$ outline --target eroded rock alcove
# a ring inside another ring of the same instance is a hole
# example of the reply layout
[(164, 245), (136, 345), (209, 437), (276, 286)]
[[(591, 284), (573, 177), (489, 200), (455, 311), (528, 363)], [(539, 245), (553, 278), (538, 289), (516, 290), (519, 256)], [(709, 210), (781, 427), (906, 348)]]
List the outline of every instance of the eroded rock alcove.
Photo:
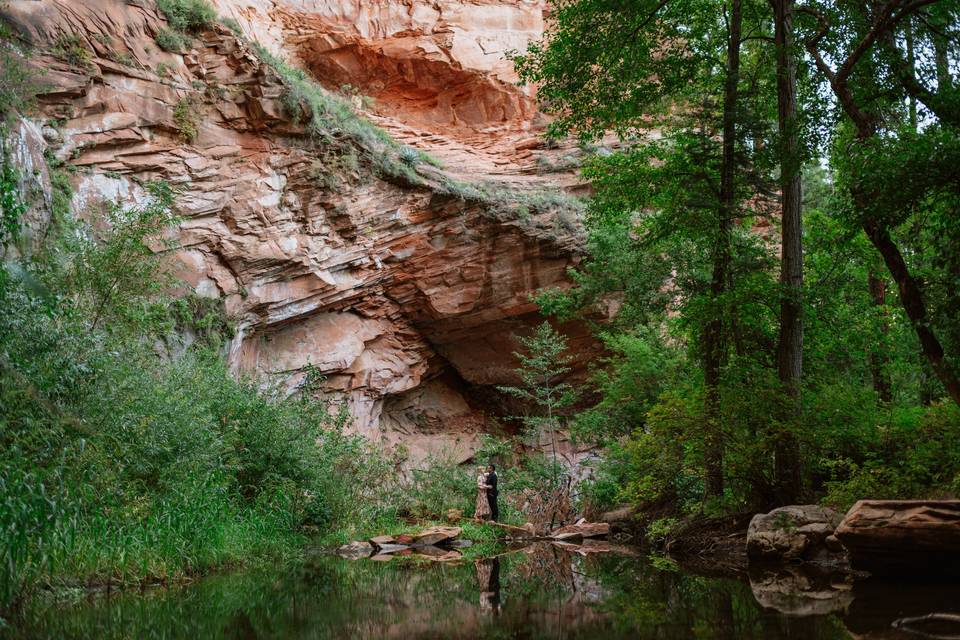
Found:
[[(541, 321), (530, 296), (545, 287), (566, 287), (566, 270), (577, 263), (580, 238), (543, 214), (522, 220), (503, 216), (482, 202), (463, 200), (434, 187), (450, 177), (500, 181), (512, 189), (561, 189), (576, 182), (572, 174), (544, 176), (531, 169), (540, 155), (554, 153), (536, 141), (539, 117), (529, 95), (515, 86), (505, 51), (522, 48), (543, 29), (542, 2), (395, 2), (218, 0), (217, 10), (240, 23), (245, 38), (220, 25), (198, 35), (188, 53), (168, 53), (156, 46), (155, 37), (165, 23), (150, 0), (93, 0), (89, 2), (12, 0), (4, 13), (36, 48), (35, 63), (45, 69), (48, 88), (41, 97), (47, 153), (75, 166), (73, 211), (93, 217), (104, 200), (141, 200), (143, 181), (163, 179), (177, 186), (181, 224), (171, 235), (170, 260), (188, 293), (220, 300), (237, 327), (228, 355), (232, 366), (296, 389), (309, 366), (324, 375), (324, 394), (348, 403), (355, 429), (386, 446), (403, 445), (413, 466), (434, 452), (466, 460), (498, 411), (491, 388), (513, 381), (513, 336)], [(354, 108), (404, 142), (436, 155), (447, 169), (421, 184), (405, 184), (377, 174), (363, 158), (333, 172), (336, 180), (319, 180), (318, 164), (331, 163), (331, 150), (314, 141), (282, 105), (283, 81), (252, 51), (250, 38), (310, 70), (328, 88), (347, 84), (373, 99), (373, 107), (357, 102)], [(90, 52), (89, 65), (72, 64), (51, 52), (66, 33)], [(176, 113), (186, 101), (198, 113), (196, 137), (185, 141)], [(585, 356), (595, 349), (583, 327), (570, 327), (573, 348)]]

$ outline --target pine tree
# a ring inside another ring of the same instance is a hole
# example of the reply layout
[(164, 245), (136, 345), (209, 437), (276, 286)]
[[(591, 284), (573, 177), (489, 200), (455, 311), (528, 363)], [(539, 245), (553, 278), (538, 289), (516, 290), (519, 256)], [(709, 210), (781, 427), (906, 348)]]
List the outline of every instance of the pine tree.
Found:
[(556, 436), (557, 422), (563, 410), (576, 402), (577, 394), (571, 385), (563, 381), (563, 376), (570, 371), (571, 356), (565, 354), (567, 347), (566, 338), (556, 331), (545, 320), (531, 337), (517, 337), (527, 353), (513, 352), (520, 364), (516, 371), (522, 382), (522, 386), (502, 386), (498, 390), (533, 404), (538, 410), (538, 415), (523, 416), (524, 425), (537, 434), (538, 446), (544, 432), (549, 434), (553, 459), (554, 477), (556, 482), (557, 457)]

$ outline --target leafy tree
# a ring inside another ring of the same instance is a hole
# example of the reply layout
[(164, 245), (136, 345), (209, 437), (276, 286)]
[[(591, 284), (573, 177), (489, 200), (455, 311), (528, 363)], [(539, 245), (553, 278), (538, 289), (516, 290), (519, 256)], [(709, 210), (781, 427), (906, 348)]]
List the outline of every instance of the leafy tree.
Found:
[(513, 352), (519, 363), (516, 372), (522, 382), (522, 386), (506, 386), (498, 387), (500, 391), (530, 403), (537, 409), (539, 415), (527, 415), (522, 418), (524, 424), (537, 434), (537, 442), (540, 443), (540, 434), (546, 431), (549, 435), (553, 459), (555, 482), (557, 459), (556, 433), (562, 412), (576, 402), (577, 394), (571, 385), (563, 380), (563, 376), (569, 372), (572, 356), (566, 354), (567, 346), (564, 336), (556, 331), (547, 321), (539, 325), (533, 336), (517, 338), (527, 353)]

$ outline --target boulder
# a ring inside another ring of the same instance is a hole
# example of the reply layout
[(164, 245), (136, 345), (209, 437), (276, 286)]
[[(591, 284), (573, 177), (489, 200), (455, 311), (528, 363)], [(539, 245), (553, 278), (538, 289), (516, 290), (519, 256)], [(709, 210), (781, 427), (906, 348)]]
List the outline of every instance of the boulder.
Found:
[(551, 533), (551, 537), (555, 539), (567, 539), (560, 536), (568, 536), (575, 534), (582, 538), (604, 537), (610, 534), (610, 524), (605, 522), (596, 523), (578, 522), (578, 523), (561, 527)]
[(459, 527), (455, 527), (435, 526), (413, 535), (414, 545), (417, 546), (438, 545), (457, 538), (463, 530)]
[(355, 541), (337, 548), (337, 554), (343, 557), (354, 559), (369, 557), (374, 552), (374, 547), (370, 543), (362, 541)]
[(816, 505), (792, 505), (775, 509), (765, 514), (757, 514), (750, 522), (747, 534), (747, 553), (751, 559), (780, 560), (800, 560), (809, 559), (825, 548), (825, 539), (833, 533), (841, 518), (833, 509)]
[(879, 575), (893, 575), (922, 578), (934, 575), (960, 575), (960, 500), (860, 500), (848, 512), (834, 533), (849, 553), (852, 567)]

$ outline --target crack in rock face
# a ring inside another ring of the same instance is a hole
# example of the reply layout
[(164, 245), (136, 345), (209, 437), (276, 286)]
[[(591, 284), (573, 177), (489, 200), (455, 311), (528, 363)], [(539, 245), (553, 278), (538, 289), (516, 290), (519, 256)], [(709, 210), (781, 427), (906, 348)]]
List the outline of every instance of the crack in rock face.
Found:
[[(298, 389), (309, 366), (324, 375), (323, 394), (348, 403), (354, 428), (387, 447), (403, 444), (413, 465), (441, 451), (460, 461), (471, 458), (490, 415), (510, 415), (492, 390), (495, 385), (515, 383), (512, 334), (527, 332), (542, 320), (530, 297), (542, 288), (568, 286), (567, 270), (578, 263), (580, 240), (540, 215), (524, 221), (491, 211), (488, 204), (443, 195), (435, 178), (408, 185), (382, 177), (362, 149), (311, 137), (306, 126), (285, 114), (283, 80), (240, 39), (221, 24), (197, 35), (189, 51), (168, 54), (153, 39), (166, 24), (151, 2), (92, 0), (87, 2), (11, 0), (2, 13), (37, 50), (33, 63), (45, 69), (48, 88), (39, 98), (44, 120), (60, 122), (55, 135), (45, 136), (49, 152), (79, 168), (73, 178), (75, 215), (94, 218), (103, 200), (143, 198), (139, 181), (164, 179), (177, 187), (180, 224), (170, 235), (169, 263), (188, 291), (220, 300), (239, 327), (228, 352), (232, 367)], [(488, 3), (222, 0), (215, 3), (221, 15), (235, 18), (246, 33), (310, 69), (328, 88), (347, 83), (374, 97), (380, 111), (365, 113), (401, 140), (457, 161), (450, 171), (482, 177), (510, 176), (516, 189), (563, 186), (522, 171), (537, 143), (518, 143), (536, 133), (536, 110), (529, 96), (515, 86), (504, 50), (523, 47), (542, 31), (543, 2), (492, 0)], [(573, 375), (584, 378), (587, 361), (599, 350), (583, 324), (564, 326), (579, 361)], [(63, 32), (75, 34), (90, 54), (90, 65), (81, 69), (51, 53)], [(192, 110), (196, 131), (187, 142), (182, 130), (184, 109)], [(487, 138), (486, 148), (472, 146), (473, 135)]]

